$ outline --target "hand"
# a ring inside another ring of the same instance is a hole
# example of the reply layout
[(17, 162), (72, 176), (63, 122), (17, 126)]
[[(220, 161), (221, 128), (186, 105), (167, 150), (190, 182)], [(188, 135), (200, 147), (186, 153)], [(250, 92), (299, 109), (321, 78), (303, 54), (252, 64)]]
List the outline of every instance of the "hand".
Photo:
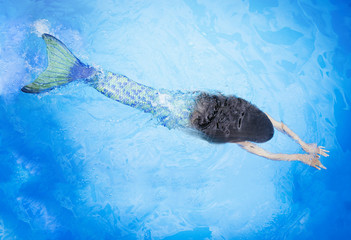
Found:
[(321, 155), (325, 157), (326, 157), (330, 156), (326, 153), (329, 153), (329, 151), (325, 149), (325, 148), (321, 146), (316, 146), (318, 145), (314, 143), (312, 144), (306, 144), (302, 147), (304, 151), (308, 153), (313, 155), (317, 155), (317, 154)]
[(316, 154), (300, 154), (299, 153), (297, 161), (298, 160), (302, 162), (319, 170), (321, 170), (321, 168), (326, 169), (326, 167), (322, 165), (322, 164), (319, 159), (320, 159), (320, 156)]

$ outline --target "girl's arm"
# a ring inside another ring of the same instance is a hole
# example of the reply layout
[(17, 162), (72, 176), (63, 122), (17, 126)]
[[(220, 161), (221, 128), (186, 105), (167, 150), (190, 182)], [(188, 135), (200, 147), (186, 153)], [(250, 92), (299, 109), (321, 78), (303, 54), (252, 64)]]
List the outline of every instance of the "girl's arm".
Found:
[(296, 134), (290, 129), (282, 122), (279, 122), (275, 120), (270, 116), (266, 113), (265, 113), (268, 117), (272, 123), (274, 127), (275, 128), (279, 131), (285, 134), (286, 134), (296, 141), (299, 145), (300, 144), (303, 150), (308, 153), (314, 155), (318, 154), (324, 156), (324, 157), (328, 157), (330, 155), (326, 154), (330, 151), (325, 150), (323, 146), (317, 146), (317, 144), (308, 144), (301, 140), (297, 134)]
[(238, 142), (237, 144), (244, 149), (251, 153), (270, 159), (274, 160), (293, 161), (300, 161), (319, 170), (322, 169), (320, 168), (326, 169), (326, 167), (322, 165), (320, 161), (319, 160), (320, 156), (316, 154), (281, 154), (271, 153), (263, 149), (255, 144), (251, 142)]
[(264, 157), (268, 159), (276, 160), (291, 161), (300, 161), (319, 170), (322, 168), (325, 169), (327, 168), (321, 164), (320, 160), (320, 155), (327, 157), (330, 156), (326, 153), (330, 152), (321, 147), (317, 146), (317, 144), (308, 144), (301, 140), (301, 138), (290, 129), (283, 123), (275, 120), (270, 116), (266, 112), (266, 114), (272, 123), (274, 127), (279, 131), (289, 136), (299, 144), (300, 144), (302, 148), (307, 154), (281, 154), (271, 153), (263, 149), (255, 144), (251, 142), (238, 142), (237, 144), (244, 149), (256, 155)]

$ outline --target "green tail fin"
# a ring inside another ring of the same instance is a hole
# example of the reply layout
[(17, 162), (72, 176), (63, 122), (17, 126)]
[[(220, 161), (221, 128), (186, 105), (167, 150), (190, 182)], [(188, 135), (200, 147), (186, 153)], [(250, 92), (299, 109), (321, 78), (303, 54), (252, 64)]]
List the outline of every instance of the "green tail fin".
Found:
[(39, 93), (50, 90), (54, 88), (68, 83), (74, 80), (87, 78), (91, 76), (96, 72), (95, 69), (84, 64), (77, 58), (73, 55), (69, 49), (60, 41), (54, 37), (48, 34), (43, 34), (42, 37), (45, 42), (47, 47), (48, 61), (48, 66), (45, 71), (38, 76), (35, 81), (25, 86), (21, 89), (23, 92), (30, 93)]

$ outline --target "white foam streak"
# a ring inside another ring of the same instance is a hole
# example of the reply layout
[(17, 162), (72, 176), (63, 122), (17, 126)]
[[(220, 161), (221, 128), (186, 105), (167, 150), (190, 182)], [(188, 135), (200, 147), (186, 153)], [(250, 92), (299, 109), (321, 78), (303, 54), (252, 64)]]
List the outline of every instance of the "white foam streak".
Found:
[(41, 19), (36, 21), (32, 24), (32, 33), (34, 33), (39, 37), (40, 37), (45, 33), (51, 33), (51, 25), (49, 21), (45, 19)]

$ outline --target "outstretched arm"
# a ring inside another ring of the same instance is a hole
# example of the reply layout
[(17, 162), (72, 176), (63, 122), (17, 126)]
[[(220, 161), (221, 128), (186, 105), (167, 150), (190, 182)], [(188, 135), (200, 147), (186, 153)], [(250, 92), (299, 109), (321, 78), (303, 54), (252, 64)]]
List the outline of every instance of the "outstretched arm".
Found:
[(324, 147), (320, 146), (320, 147), (315, 144), (308, 144), (301, 140), (299, 136), (296, 134), (290, 129), (282, 122), (279, 122), (275, 120), (269, 115), (266, 113), (265, 113), (268, 117), (272, 123), (274, 127), (275, 128), (279, 131), (285, 134), (286, 134), (296, 141), (299, 145), (300, 144), (303, 150), (308, 153), (314, 155), (318, 154), (324, 156), (324, 157), (328, 157), (330, 155), (326, 154), (330, 151), (325, 150)]
[(253, 143), (249, 142), (237, 142), (238, 145), (249, 152), (266, 158), (274, 160), (293, 161), (300, 161), (319, 170), (322, 169), (320, 168), (326, 169), (326, 167), (322, 165), (319, 159), (320, 156), (316, 154), (279, 154), (271, 153), (267, 151)]

